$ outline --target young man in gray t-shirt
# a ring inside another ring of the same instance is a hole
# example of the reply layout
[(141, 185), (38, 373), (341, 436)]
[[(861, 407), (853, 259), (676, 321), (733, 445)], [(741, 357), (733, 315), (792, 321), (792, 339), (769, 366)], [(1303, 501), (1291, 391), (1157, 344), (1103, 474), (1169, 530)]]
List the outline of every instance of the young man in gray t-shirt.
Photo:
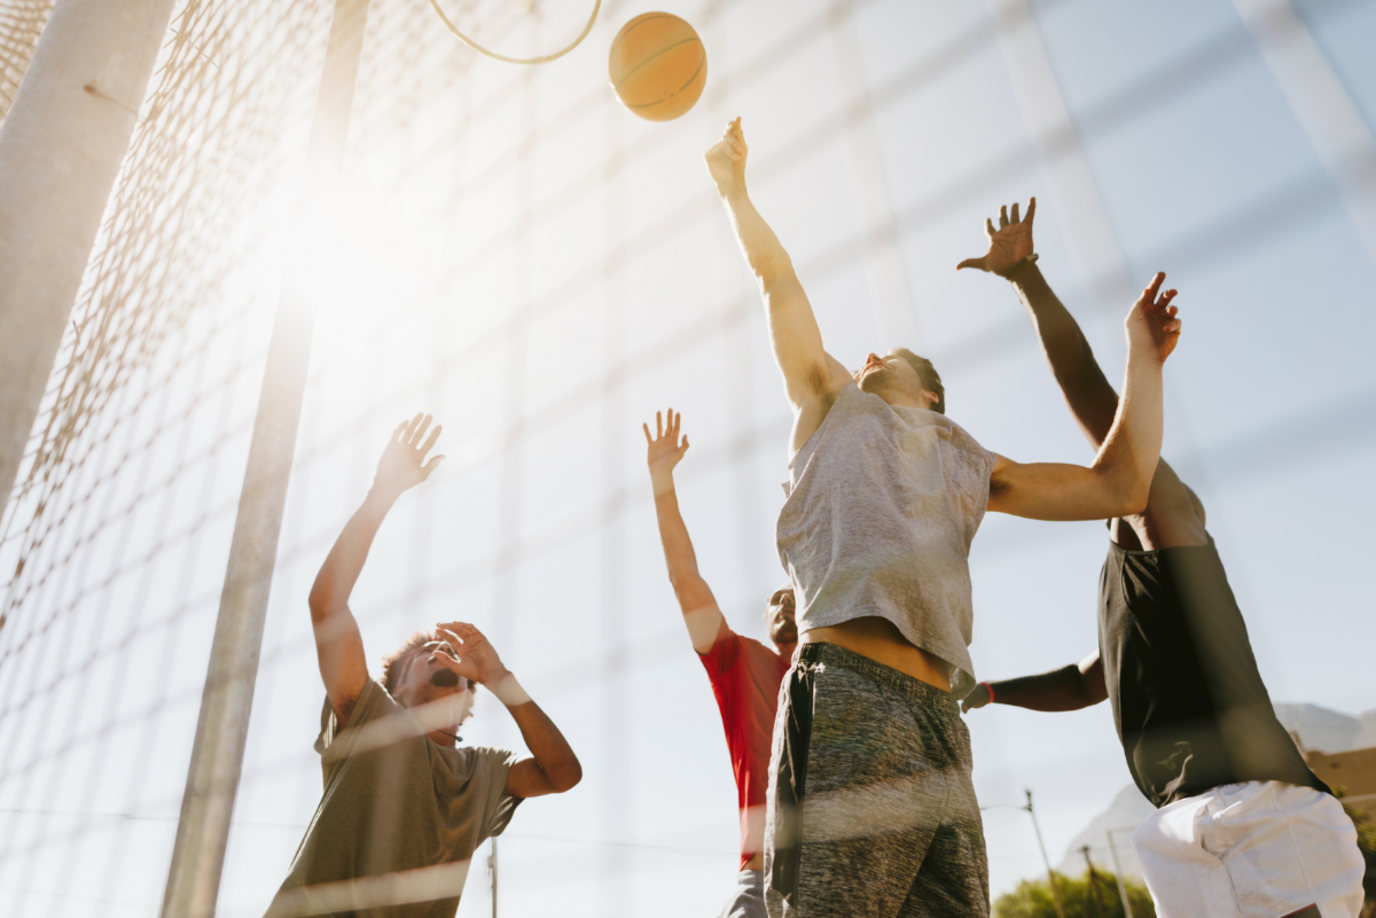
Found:
[(990, 452), (944, 415), (944, 390), (932, 363), (904, 349), (870, 357), (854, 374), (827, 352), (811, 306), (785, 249), (750, 201), (745, 185), (746, 146), (738, 118), (705, 158), (764, 299), (771, 342), (795, 416), (790, 445), (790, 492), (776, 528), (780, 555), (795, 587), (800, 649), (776, 719), (765, 845), (767, 902), (771, 916), (988, 915), (988, 883), (981, 824), (970, 778), (969, 742), (956, 702), (976, 684), (968, 652), (972, 617), (967, 552), (986, 509), (1040, 519), (1088, 521), (1140, 512), (1159, 456), (1162, 424), (1162, 365), (1178, 339), (1180, 324), (1158, 274), (1127, 316), (1128, 355), (1125, 391), (1110, 433), (1092, 465), (1020, 464)]
[[(322, 755), (324, 793), (286, 879), (267, 912), (273, 917), (344, 914), (389, 918), (454, 918), (473, 851), (486, 839), (503, 831), (521, 799), (570, 790), (581, 778), (581, 765), (559, 730), (523, 690), (485, 638), (473, 625), (454, 621), (417, 634), (384, 661), (382, 681), (369, 678), (360, 631), (347, 603), (384, 516), (403, 492), (424, 481), (444, 457), (425, 458), (441, 433), (438, 426), (425, 438), (431, 417), (418, 415), (397, 428), (380, 461), (372, 490), (337, 540), (318, 574), (309, 601), (321, 674), (327, 693), (316, 750)], [(459, 746), (457, 732), (468, 713), (477, 684), (486, 687), (507, 707), (533, 755), (522, 758), (507, 750)]]

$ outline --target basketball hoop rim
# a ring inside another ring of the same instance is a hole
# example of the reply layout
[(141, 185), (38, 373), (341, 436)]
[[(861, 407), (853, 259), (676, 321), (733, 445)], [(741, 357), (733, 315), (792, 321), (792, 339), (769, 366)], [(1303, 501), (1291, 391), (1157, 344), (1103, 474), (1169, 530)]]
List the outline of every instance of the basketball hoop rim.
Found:
[(555, 53), (534, 58), (515, 58), (496, 53), (482, 46), (459, 30), (448, 17), (440, 6), (438, 0), (430, 0), (431, 5), (439, 17), (449, 30), (472, 49), (488, 57), (504, 62), (525, 65), (535, 65), (555, 60), (567, 54), (579, 45), (589, 34), (598, 16), (602, 0), (596, 0), (591, 14), (581, 33), (567, 46)]

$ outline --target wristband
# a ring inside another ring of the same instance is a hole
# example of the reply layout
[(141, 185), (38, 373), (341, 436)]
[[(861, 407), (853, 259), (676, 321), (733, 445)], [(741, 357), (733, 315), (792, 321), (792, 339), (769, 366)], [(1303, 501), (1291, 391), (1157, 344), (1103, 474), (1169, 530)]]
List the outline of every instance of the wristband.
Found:
[(995, 703), (995, 693), (991, 684), (987, 682), (981, 682), (977, 684), (984, 686), (987, 690), (989, 694), (989, 699), (988, 703)]
[(488, 689), (508, 708), (514, 707), (532, 701), (530, 697), (518, 682), (514, 674), (509, 673), (497, 683)]
[(1024, 268), (1033, 264), (1039, 259), (1038, 254), (1034, 252), (1017, 261), (1005, 271), (999, 275), (1005, 279), (1011, 280), (1015, 274)]

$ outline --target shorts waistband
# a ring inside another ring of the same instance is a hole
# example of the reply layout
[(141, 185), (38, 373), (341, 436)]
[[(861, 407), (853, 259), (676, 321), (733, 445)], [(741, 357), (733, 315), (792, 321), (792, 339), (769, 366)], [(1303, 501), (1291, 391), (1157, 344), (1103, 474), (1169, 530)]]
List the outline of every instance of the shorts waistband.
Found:
[(821, 663), (845, 669), (870, 679), (887, 688), (900, 692), (912, 700), (945, 715), (959, 718), (959, 705), (953, 694), (941, 690), (907, 674), (843, 647), (825, 642), (815, 642), (802, 645), (799, 650), (798, 660), (800, 664), (812, 664)]

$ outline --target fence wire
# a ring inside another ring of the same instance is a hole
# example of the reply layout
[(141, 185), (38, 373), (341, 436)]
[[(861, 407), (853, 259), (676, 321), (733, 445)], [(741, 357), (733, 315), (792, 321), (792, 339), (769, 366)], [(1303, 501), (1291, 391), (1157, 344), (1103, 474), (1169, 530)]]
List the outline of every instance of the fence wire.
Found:
[[(335, 225), (310, 228), (320, 317), (220, 912), (259, 915), (283, 876), (321, 790), (312, 746), (322, 696), (304, 597), (322, 557), (367, 488), (381, 436), (416, 409), (444, 421), (446, 464), (424, 490), (407, 496), (381, 534), (353, 604), (373, 661), (416, 627), (457, 616), (478, 622), (580, 751), (587, 779), (572, 795), (524, 804), (502, 849), (504, 914), (691, 914), (719, 905), (733, 873), (734, 792), (710, 698), (667, 597), (636, 440), (643, 415), (673, 398), (696, 427), (682, 478), (703, 563), (737, 630), (757, 632), (756, 609), (778, 580), (770, 529), (787, 421), (756, 315), (756, 300), (701, 171), (700, 152), (740, 104), (767, 133), (753, 136), (752, 184), (804, 272), (829, 334), (869, 347), (877, 309), (864, 262), (873, 240), (887, 232), (914, 275), (934, 232), (978, 229), (999, 194), (1035, 183), (1048, 143), (1012, 125), (1007, 140), (930, 167), (938, 177), (900, 183), (914, 140), (901, 132), (905, 118), (927, 117), (935, 134), (977, 130), (976, 118), (934, 105), (936, 96), (972, 98), (1001, 64), (998, 26), (981, 6), (928, 16), (939, 23), (891, 60), (873, 51), (862, 71), (837, 78), (838, 44), (853, 29), (894, 57), (889, 38), (921, 23), (903, 1), (686, 3), (712, 62), (706, 96), (689, 117), (653, 130), (629, 119), (608, 92), (601, 50), (641, 5), (610, 1), (584, 48), (545, 68), (509, 68), (481, 59), (445, 33), (423, 3), (372, 0)], [(275, 297), (281, 281), (332, 3), (186, 0), (178, 8), (90, 263), (0, 536), (0, 911), (7, 915), (153, 914), (161, 897)], [(1078, 137), (1065, 150), (1117, 143), (1227, 80), (1255, 79), (1253, 42), (1240, 22), (1211, 23), (1073, 111)], [(1284, 231), (1254, 217), (1279, 201), (1296, 203), (1295, 232), (1342, 210), (1318, 167), (1278, 178), (1152, 240), (1121, 243), (1133, 271), (1172, 257), (1202, 276)], [(1011, 362), (1033, 352), (1021, 314), (989, 312), (951, 330), (915, 288), (916, 317), (945, 374), (989, 395)], [(51, 4), (0, 1), (0, 106), (7, 106)], [(874, 131), (891, 181), (882, 213), (853, 214), (845, 195), (849, 131)], [(1230, 434), (1177, 441), (1195, 471), (1289, 428), (1284, 414)], [(1368, 449), (1376, 387), (1366, 378), (1321, 402), (1350, 420), (1343, 449)], [(999, 819), (989, 825), (992, 860), (1011, 877), (1037, 869), (1026, 825)], [(464, 736), (487, 745), (516, 745), (520, 738), (489, 698)], [(1098, 276), (1059, 285), (1079, 315), (1097, 315)], [(1042, 0), (1028, 29), (1087, 13), (1085, 0)], [(1349, 14), (1357, 3), (1332, 0), (1302, 6), (1315, 24)], [(1294, 443), (1265, 460), (1272, 476), (1314, 457)], [(999, 563), (1026, 549), (995, 535), (976, 550)], [(460, 915), (489, 907), (475, 868)], [(768, 109), (792, 98), (787, 119)]]

